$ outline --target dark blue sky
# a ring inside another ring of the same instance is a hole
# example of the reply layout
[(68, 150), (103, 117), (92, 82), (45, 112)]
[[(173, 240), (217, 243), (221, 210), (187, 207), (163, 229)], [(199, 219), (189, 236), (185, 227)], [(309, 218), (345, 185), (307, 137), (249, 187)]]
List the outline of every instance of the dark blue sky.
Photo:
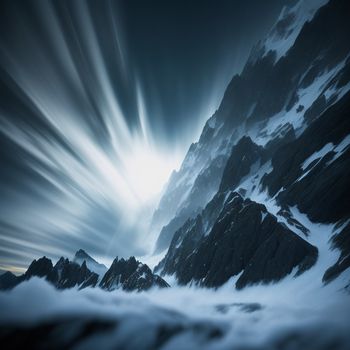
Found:
[(241, 70), (253, 45), (266, 34), (280, 12), (282, 7), (293, 2), (285, 0), (271, 0), (267, 1), (253, 0), (242, 1), (232, 0), (216, 1), (212, 0), (196, 1), (163, 1), (159, 0), (143, 1), (119, 1), (116, 11), (120, 20), (123, 44), (129, 65), (130, 73), (139, 79), (153, 123), (153, 128), (165, 127), (166, 137), (173, 140), (193, 138), (191, 132), (201, 126), (220, 101), (225, 88), (233, 75)]
[[(193, 126), (198, 134), (203, 123), (218, 104), (226, 86), (233, 75), (241, 70), (252, 46), (266, 34), (284, 5), (293, 2), (292, 0), (272, 0), (266, 1), (254, 0), (240, 1), (236, 0), (170, 1), (155, 0), (91, 1), (60, 1), (50, 2), (58, 27), (68, 44), (76, 64), (80, 67), (87, 84), (93, 84), (93, 78), (89, 77), (93, 63), (87, 59), (87, 38), (89, 34), (82, 23), (84, 16), (81, 9), (81, 4), (87, 4), (86, 9), (91, 17), (94, 32), (107, 70), (129, 125), (134, 126), (138, 119), (135, 110), (135, 81), (139, 84), (144, 97), (152, 128), (160, 136), (171, 142), (188, 141), (193, 138)], [(53, 23), (48, 12), (48, 6), (43, 6), (44, 1), (2, 1), (0, 19), (1, 45), (9, 54), (28, 62), (35, 62), (37, 50), (59, 70), (60, 58), (53, 49), (55, 39), (47, 29)]]

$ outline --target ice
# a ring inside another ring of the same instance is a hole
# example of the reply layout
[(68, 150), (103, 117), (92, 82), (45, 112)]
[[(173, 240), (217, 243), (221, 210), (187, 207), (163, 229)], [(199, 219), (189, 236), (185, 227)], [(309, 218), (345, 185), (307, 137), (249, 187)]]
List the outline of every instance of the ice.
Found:
[[(346, 58), (332, 68), (322, 73), (308, 86), (304, 88), (300, 88), (297, 93), (298, 95), (298, 100), (291, 109), (287, 111), (285, 107), (273, 116), (262, 126), (258, 125), (247, 132), (253, 141), (259, 145), (264, 146), (273, 139), (280, 136), (286, 126), (291, 125), (294, 129), (298, 138), (305, 129), (305, 124), (304, 113), (322, 93), (332, 97), (335, 93), (334, 86), (329, 86), (330, 81), (344, 68), (347, 59)], [(347, 87), (343, 87), (338, 96), (338, 100), (342, 94), (345, 94)], [(299, 106), (303, 106), (303, 112), (297, 112)], [(333, 105), (336, 101), (335, 99), (332, 103)], [(348, 88), (350, 90), (350, 83)]]
[(331, 87), (326, 91), (325, 92), (325, 96), (327, 100), (328, 101), (332, 100), (332, 104), (333, 104), (340, 100), (346, 93), (350, 91), (350, 82), (340, 88), (335, 85), (334, 85)]
[(277, 61), (286, 54), (288, 50), (292, 47), (304, 24), (312, 19), (317, 10), (322, 6), (328, 2), (328, 0), (300, 0), (294, 7), (290, 8), (285, 7), (281, 13), (277, 22), (277, 24), (288, 21), (291, 22), (286, 27), (283, 34), (277, 29), (277, 25), (273, 27), (263, 45), (264, 45), (265, 55), (270, 51), (274, 51), (276, 54), (276, 61)]
[(335, 154), (333, 157), (327, 164), (328, 165), (330, 164), (340, 157), (348, 148), (350, 144), (350, 135), (348, 135), (331, 151), (335, 152)]
[[(334, 234), (335, 234), (341, 230), (336, 230), (336, 224), (325, 224), (315, 223), (310, 220), (309, 219), (306, 214), (302, 214), (296, 206), (289, 208), (294, 218), (300, 222), (304, 226), (309, 229), (311, 234), (307, 237), (308, 242), (312, 244), (318, 248), (319, 256), (316, 265), (312, 268), (318, 275), (322, 275), (329, 267), (336, 263), (340, 255), (340, 251), (332, 248), (330, 240)], [(340, 279), (347, 280), (347, 274), (345, 273)]]
[(339, 144), (335, 146), (333, 143), (328, 143), (319, 150), (318, 151), (314, 153), (304, 161), (302, 165), (302, 169), (305, 171), (310, 165), (310, 164), (316, 160), (318, 160), (318, 162), (310, 169), (300, 177), (297, 181), (299, 181), (306, 176), (307, 176), (314, 166), (316, 166), (323, 157), (325, 157), (328, 153), (333, 152), (335, 153), (331, 160), (327, 162), (327, 165), (329, 165), (341, 156), (348, 148), (350, 144), (350, 135), (347, 135)]
[(308, 168), (310, 164), (316, 160), (320, 160), (321, 159), (327, 154), (333, 150), (334, 146), (332, 143), (329, 143), (324, 146), (318, 151), (314, 153), (303, 162), (302, 167), (303, 170), (307, 170), (305, 169)]
[(242, 188), (246, 194), (244, 196), (253, 200), (258, 196), (260, 192), (260, 188), (259, 188), (262, 177), (266, 174), (270, 173), (273, 169), (270, 161), (260, 165), (260, 161), (259, 161), (252, 165), (249, 175), (244, 178), (241, 182), (237, 189), (239, 193)]

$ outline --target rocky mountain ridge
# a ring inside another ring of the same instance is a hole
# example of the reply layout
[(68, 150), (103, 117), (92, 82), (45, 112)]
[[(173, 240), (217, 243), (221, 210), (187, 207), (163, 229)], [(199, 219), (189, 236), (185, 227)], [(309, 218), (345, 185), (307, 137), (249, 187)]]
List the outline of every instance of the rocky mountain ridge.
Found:
[[(174, 214), (160, 231), (156, 251), (167, 249), (166, 257), (154, 268), (164, 276), (174, 274), (180, 284), (194, 283), (215, 288), (234, 277), (236, 287), (241, 288), (250, 284), (274, 282), (292, 273), (298, 275), (310, 268), (317, 268), (334, 249), (339, 251), (337, 260), (330, 259), (327, 267), (322, 267), (319, 278), (327, 283), (349, 269), (349, 233), (348, 226), (350, 219), (349, 192), (350, 128), (348, 115), (350, 110), (350, 43), (347, 39), (350, 35), (350, 25), (346, 13), (350, 13), (350, 2), (343, 0), (317, 1), (300, 1), (293, 7), (284, 10), (267, 37), (254, 48), (241, 74), (234, 76), (226, 90), (219, 108), (205, 125), (199, 141), (191, 146), (179, 171), (172, 176), (153, 220), (158, 223), (162, 212)], [(217, 156), (224, 160), (220, 169), (216, 170), (216, 181), (201, 182), (197, 181), (203, 171), (209, 171), (216, 163)], [(196, 183), (196, 191), (210, 193), (211, 200), (195, 200), (188, 195), (194, 188)], [(191, 212), (183, 212), (182, 207), (198, 208)], [(163, 215), (163, 222), (170, 216)]]
[[(72, 262), (67, 258), (61, 257), (54, 266), (51, 260), (45, 256), (32, 262), (25, 273), (17, 277), (9, 271), (0, 276), (0, 290), (8, 290), (13, 288), (24, 281), (28, 280), (33, 277), (44, 278), (58, 289), (65, 289), (74, 288), (83, 289), (89, 287), (99, 287), (105, 290), (111, 291), (115, 289), (122, 289), (128, 291), (143, 291), (155, 287), (163, 288), (170, 286), (159, 276), (155, 275), (147, 265), (143, 264), (132, 257), (127, 260), (116, 258), (109, 269), (106, 268), (106, 272), (101, 276), (87, 268), (89, 263), (101, 269), (101, 265), (83, 250), (78, 250)], [(81, 265), (76, 262), (84, 258)]]

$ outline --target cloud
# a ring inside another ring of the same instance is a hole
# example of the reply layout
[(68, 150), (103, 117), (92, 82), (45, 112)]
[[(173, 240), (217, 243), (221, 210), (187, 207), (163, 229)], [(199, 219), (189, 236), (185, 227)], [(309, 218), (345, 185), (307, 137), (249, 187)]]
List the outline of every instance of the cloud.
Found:
[(304, 348), (323, 349), (336, 344), (338, 349), (345, 349), (350, 340), (348, 329), (350, 306), (348, 295), (338, 291), (339, 285), (327, 286), (320, 290), (301, 291), (297, 294), (291, 287), (291, 280), (287, 279), (276, 285), (251, 287), (241, 292), (232, 290), (232, 282), (217, 290), (175, 287), (161, 290), (155, 289), (145, 293), (126, 293), (122, 291), (107, 292), (97, 289), (57, 291), (44, 280), (34, 278), (23, 283), (10, 292), (0, 293), (0, 338), (4, 337), (3, 329), (7, 329), (7, 341), (21, 341), (21, 336), (29, 336), (33, 344), (51, 342), (57, 346), (68, 347), (73, 344), (76, 349), (96, 349), (97, 346), (106, 349), (124, 348), (131, 349), (249, 349), (277, 349), (284, 345), (286, 349), (299, 349)]

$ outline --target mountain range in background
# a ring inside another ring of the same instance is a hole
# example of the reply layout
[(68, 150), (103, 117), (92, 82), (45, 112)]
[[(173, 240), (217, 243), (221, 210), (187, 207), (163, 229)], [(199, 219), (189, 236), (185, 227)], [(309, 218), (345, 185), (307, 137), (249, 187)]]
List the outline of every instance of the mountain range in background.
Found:
[(127, 260), (116, 258), (109, 269), (95, 260), (83, 250), (79, 249), (71, 262), (68, 258), (61, 257), (54, 266), (52, 261), (45, 256), (32, 262), (25, 273), (20, 276), (16, 276), (9, 271), (0, 276), (0, 290), (8, 290), (13, 288), (22, 282), (34, 277), (44, 278), (58, 289), (67, 289), (75, 287), (80, 290), (89, 287), (94, 287), (98, 286), (102, 289), (110, 291), (117, 289), (122, 289), (128, 291), (142, 291), (147, 290), (153, 287), (170, 287), (161, 277), (154, 275), (148, 266), (139, 262), (133, 256)]

